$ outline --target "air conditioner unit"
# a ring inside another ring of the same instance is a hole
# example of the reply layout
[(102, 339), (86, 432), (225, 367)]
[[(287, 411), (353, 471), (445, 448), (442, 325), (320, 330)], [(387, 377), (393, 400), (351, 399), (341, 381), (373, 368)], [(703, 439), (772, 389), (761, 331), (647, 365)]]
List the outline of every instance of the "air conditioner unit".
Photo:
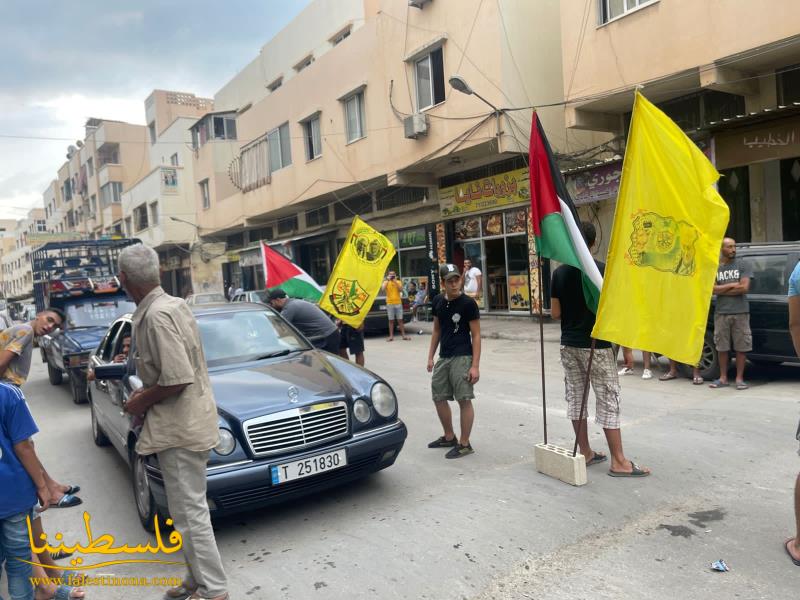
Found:
[(409, 0), (408, 3), (409, 6), (421, 9), (427, 4), (433, 1), (431, 0)]
[(427, 135), (429, 126), (427, 114), (422, 113), (415, 113), (403, 119), (405, 138), (410, 139), (416, 139), (421, 135)]

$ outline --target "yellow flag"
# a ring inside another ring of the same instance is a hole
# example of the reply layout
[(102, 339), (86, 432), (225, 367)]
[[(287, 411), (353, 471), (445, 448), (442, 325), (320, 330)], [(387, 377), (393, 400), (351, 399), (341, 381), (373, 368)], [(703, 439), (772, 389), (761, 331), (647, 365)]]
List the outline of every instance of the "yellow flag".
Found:
[(354, 219), (343, 247), (338, 257), (324, 293), (319, 302), (321, 308), (342, 321), (354, 327), (359, 327), (365, 318), (380, 290), (384, 274), (388, 265), (396, 253), (394, 246), (387, 238), (356, 216)]
[(633, 348), (660, 353), (679, 362), (695, 365), (700, 357), (722, 241), (729, 217), (729, 209), (714, 187), (720, 175), (705, 156), (672, 120), (637, 92), (623, 167), (602, 292), (593, 337)]

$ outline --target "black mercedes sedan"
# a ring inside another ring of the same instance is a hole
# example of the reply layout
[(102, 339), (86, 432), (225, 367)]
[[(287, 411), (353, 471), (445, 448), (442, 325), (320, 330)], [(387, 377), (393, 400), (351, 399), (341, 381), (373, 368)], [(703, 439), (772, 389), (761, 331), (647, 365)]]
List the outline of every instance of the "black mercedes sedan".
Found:
[[(394, 464), (408, 434), (404, 423), (399, 419), (397, 397), (389, 384), (375, 374), (337, 356), (314, 348), (301, 334), (272, 309), (261, 304), (229, 303), (194, 307), (218, 409), (220, 442), (210, 455), (207, 471), (209, 505), (213, 516), (257, 508), (311, 494), (368, 475)], [(125, 315), (111, 325), (89, 361), (95, 377), (88, 385), (93, 437), (97, 446), (112, 444), (131, 467), (133, 491), (140, 520), (145, 528), (152, 531), (155, 516), (168, 516), (166, 495), (156, 456), (139, 456), (134, 449), (140, 427), (123, 408), (129, 394), (141, 384), (135, 372), (135, 361), (125, 359), (122, 343), (130, 343), (131, 315)], [(135, 356), (135, 338), (129, 351)]]

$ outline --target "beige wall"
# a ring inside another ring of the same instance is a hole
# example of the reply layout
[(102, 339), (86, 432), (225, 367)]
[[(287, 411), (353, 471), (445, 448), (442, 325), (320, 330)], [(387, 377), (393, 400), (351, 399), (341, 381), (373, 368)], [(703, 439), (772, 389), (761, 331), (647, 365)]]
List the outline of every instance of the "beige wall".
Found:
[(179, 117), (191, 117), (198, 118), (207, 112), (212, 111), (214, 107), (213, 99), (198, 97), (191, 93), (161, 90), (154, 90), (145, 101), (145, 119), (147, 124), (155, 123), (156, 136), (160, 136)]

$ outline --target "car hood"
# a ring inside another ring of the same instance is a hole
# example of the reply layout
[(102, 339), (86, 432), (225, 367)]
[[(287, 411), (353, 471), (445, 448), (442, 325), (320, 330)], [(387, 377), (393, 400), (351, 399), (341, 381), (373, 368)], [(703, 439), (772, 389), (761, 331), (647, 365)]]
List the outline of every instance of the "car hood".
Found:
[[(240, 364), (234, 367), (219, 367), (210, 370), (210, 379), (219, 410), (242, 421), (282, 410), (343, 398), (353, 398), (370, 393), (372, 384), (380, 379), (371, 373), (333, 355), (317, 350), (309, 350), (284, 358)], [(296, 401), (291, 401), (290, 387), (296, 388)]]
[(68, 350), (74, 352), (90, 351), (95, 349), (99, 344), (108, 328), (106, 327), (85, 327), (87, 328), (72, 329), (62, 333), (62, 346), (64, 350)]

